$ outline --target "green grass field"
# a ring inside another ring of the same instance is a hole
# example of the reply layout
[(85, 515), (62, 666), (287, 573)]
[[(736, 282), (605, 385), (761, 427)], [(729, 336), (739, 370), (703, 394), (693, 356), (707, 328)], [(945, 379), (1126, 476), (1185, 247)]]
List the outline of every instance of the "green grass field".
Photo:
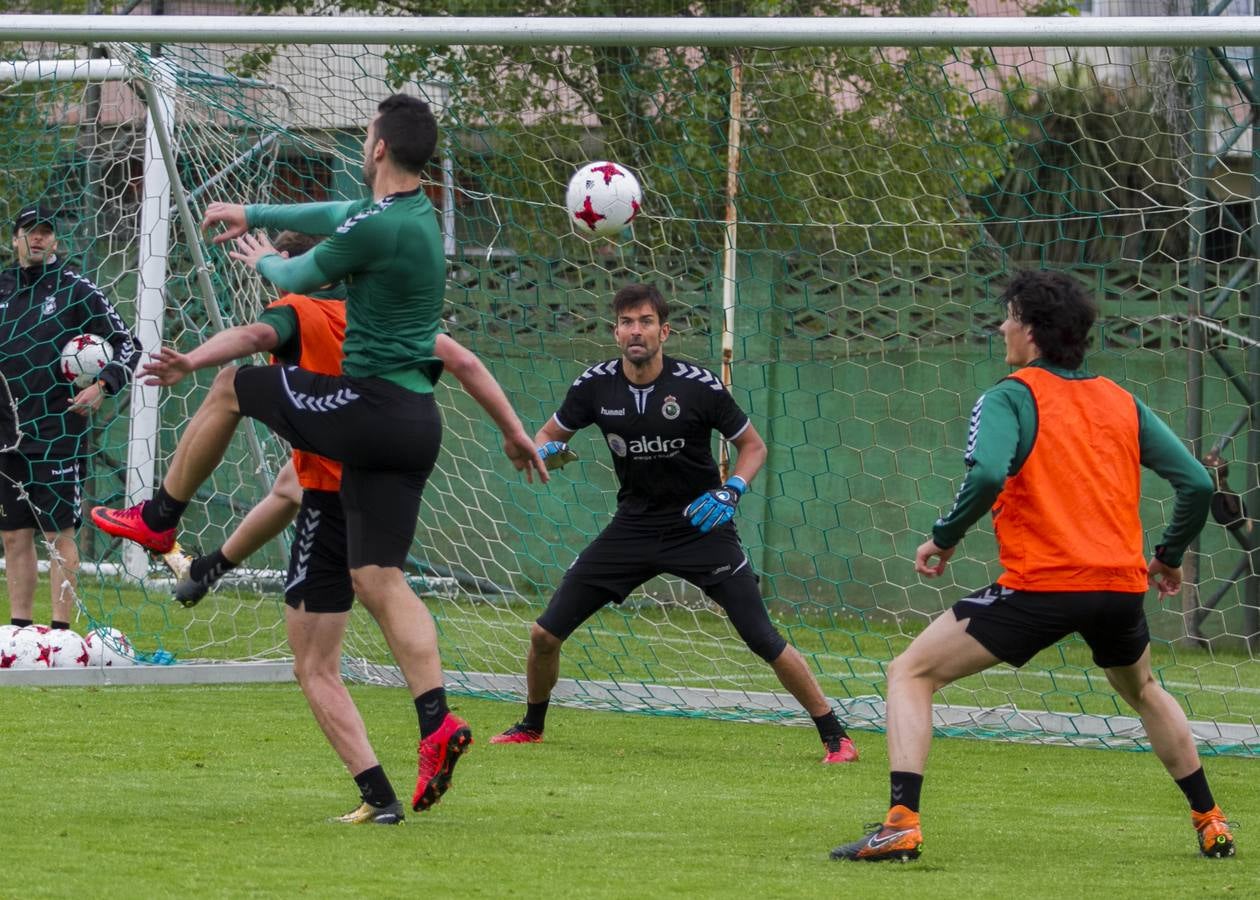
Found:
[[(939, 739), (934, 746), (924, 798), (925, 855), (918, 863), (875, 865), (830, 862), (826, 852), (883, 814), (888, 794), (882, 735), (855, 733), (864, 759), (855, 766), (823, 767), (812, 729), (561, 709), (553, 711), (544, 745), (491, 747), (486, 738), (518, 717), (516, 705), (455, 697), (456, 708), (473, 723), (478, 739), (442, 804), (397, 829), (335, 826), (324, 820), (355, 805), (353, 786), (319, 733), (295, 685), (219, 687), (0, 689), (0, 725), (6, 738), (0, 769), (10, 807), (0, 821), (0, 897), (393, 897), (402, 895), (556, 897), (894, 897), (1119, 897), (1254, 896), (1260, 880), (1246, 826), (1260, 810), (1260, 772), (1254, 759), (1214, 758), (1206, 763), (1216, 794), (1238, 828), (1239, 857), (1218, 862), (1197, 858), (1184, 800), (1151, 754)], [(404, 690), (357, 686), (352, 689), (395, 786), (409, 794), (414, 778), (414, 712)]]

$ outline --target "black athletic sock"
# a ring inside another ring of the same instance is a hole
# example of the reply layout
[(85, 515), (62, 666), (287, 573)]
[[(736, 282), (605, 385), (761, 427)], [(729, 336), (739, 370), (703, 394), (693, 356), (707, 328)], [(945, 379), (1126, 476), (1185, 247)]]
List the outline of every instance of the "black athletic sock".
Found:
[(924, 775), (916, 773), (893, 771), (890, 774), (890, 807), (898, 805), (904, 806), (915, 813), (919, 812), (921, 791)]
[(207, 555), (194, 558), (190, 566), (189, 576), (192, 580), (208, 586), (213, 586), (223, 575), (237, 567), (238, 563), (232, 561), (225, 556), (220, 548)]
[(68, 630), (70, 626), (68, 622), (54, 620), (50, 622), (50, 629), (55, 630)]
[(544, 729), (546, 716), (549, 704), (549, 699), (536, 703), (531, 703), (527, 702), (525, 718), (521, 721), (522, 727), (541, 733)]
[(829, 711), (821, 716), (811, 717), (824, 744), (832, 738), (842, 738), (847, 737), (847, 732), (833, 711)]
[(1201, 814), (1210, 811), (1216, 805), (1205, 775), (1204, 771), (1202, 766), (1193, 773), (1181, 779), (1177, 779), (1176, 783), (1185, 795), (1192, 809), (1196, 812)]
[(19, 627), (26, 627), (32, 625), (34, 620), (30, 619), (24, 619), (13, 617), (15, 618), (11, 618), (10, 624)]
[(155, 531), (165, 531), (175, 527), (190, 502), (177, 500), (167, 493), (164, 486), (160, 486), (154, 497), (143, 505), (141, 511), (142, 520), (151, 529)]
[(363, 801), (376, 808), (384, 808), (397, 801), (397, 797), (391, 784), (385, 774), (382, 766), (378, 764), (358, 774), (353, 776)]
[(425, 738), (438, 730), (449, 711), (444, 687), (439, 687), (423, 693), (414, 699), (418, 715), (421, 738)]

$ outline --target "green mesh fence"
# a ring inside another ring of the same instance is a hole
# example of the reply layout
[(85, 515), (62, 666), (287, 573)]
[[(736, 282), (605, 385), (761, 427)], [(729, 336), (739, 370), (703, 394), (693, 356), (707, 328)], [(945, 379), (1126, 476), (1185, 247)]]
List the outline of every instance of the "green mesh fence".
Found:
[[(913, 573), (912, 552), (957, 489), (968, 413), (976, 395), (1005, 374), (994, 298), (1014, 266), (1065, 267), (1092, 286), (1104, 309), (1089, 366), (1126, 384), (1204, 454), (1216, 448), (1236, 489), (1255, 481), (1244, 443), (1248, 380), (1260, 376), (1253, 341), (1252, 161), (1245, 96), (1226, 69), (1175, 50), (897, 49), (246, 47), (167, 45), (160, 65), (149, 47), (109, 47), (132, 81), (12, 83), (0, 89), (5, 128), (0, 213), (39, 196), (80, 212), (66, 240), (72, 256), (133, 322), (140, 275), (139, 212), (145, 191), (143, 83), (160, 83), (173, 100), (176, 184), (195, 216), (209, 199), (260, 201), (356, 198), (363, 127), (384, 95), (400, 89), (427, 97), (438, 109), (444, 139), (428, 185), (449, 241), (448, 332), (487, 361), (531, 431), (552, 415), (576, 373), (615, 354), (607, 306), (616, 287), (634, 279), (658, 283), (674, 303), (672, 354), (720, 369), (725, 302), (735, 302), (731, 390), (770, 445), (768, 461), (736, 519), (775, 620), (855, 727), (882, 727), (885, 665), (934, 615), (997, 574), (991, 529), (977, 527), (941, 582), (924, 583)], [(459, 689), (520, 698), (529, 629), (566, 567), (611, 516), (616, 487), (600, 437), (587, 431), (573, 441), (582, 458), (544, 487), (522, 483), (501, 457), (495, 428), (458, 387), (442, 382), (445, 447), (418, 525), (412, 573), (439, 621), (444, 662)], [(664, 578), (596, 616), (565, 645), (558, 698), (592, 706), (738, 718), (800, 719), (800, 712), (702, 593)], [(1187, 708), (1201, 737), (1218, 752), (1256, 753), (1260, 697), (1257, 612), (1244, 589), (1250, 526), (1209, 524), (1191, 564), (1197, 584), (1174, 602), (1149, 604), (1157, 675)], [(156, 561), (143, 581), (123, 576), (120, 548), (86, 529), (78, 599), (87, 618), (123, 629), (141, 651), (164, 650), (182, 662), (285, 657), (278, 587), (287, 548), (276, 542), (192, 612), (170, 604), (168, 572)], [(1121, 746), (1144, 743), (1130, 711), (1120, 706), (1080, 640), (1068, 639), (1017, 671), (1001, 665), (938, 694), (937, 723), (950, 733)], [(163, 321), (165, 340), (187, 350), (214, 330), (213, 308), (230, 324), (253, 320), (270, 290), (209, 247), (211, 296), (206, 295), (172, 199)], [(617, 242), (574, 237), (561, 200), (575, 165), (599, 157), (633, 167), (645, 188), (644, 213)], [(241, 439), (184, 521), (183, 544), (211, 550), (263, 492), (285, 449), (263, 432), (261, 458)], [(130, 462), (126, 397), (95, 418), (87, 502), (119, 502)], [(346, 667), (360, 677), (399, 683), (375, 624), (356, 611)], [(204, 373), (162, 396), (157, 472), (214, 373)], [(1167, 488), (1149, 481), (1143, 517), (1153, 546), (1172, 508)], [(22, 47), (26, 59), (74, 58), (77, 48)], [(1250, 57), (1232, 59), (1233, 73), (1249, 73)]]

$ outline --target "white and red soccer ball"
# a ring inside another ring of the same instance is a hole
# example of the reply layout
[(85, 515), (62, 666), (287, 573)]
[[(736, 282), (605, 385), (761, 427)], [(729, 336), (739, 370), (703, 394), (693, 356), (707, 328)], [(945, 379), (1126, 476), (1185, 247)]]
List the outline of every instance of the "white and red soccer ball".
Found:
[(577, 233), (589, 237), (615, 237), (624, 231), (641, 211), (642, 193), (639, 181), (630, 169), (614, 162), (598, 161), (580, 166), (569, 181), (566, 196), (566, 203), (572, 226)]
[(126, 635), (116, 628), (101, 626), (87, 633), (84, 640), (88, 658), (87, 666), (128, 666), (136, 664), (134, 651)]
[(16, 628), (8, 625), (0, 642), (0, 668), (13, 669), (30, 669), (47, 668), (51, 666), (51, 649), (44, 635), (34, 627), (26, 627)]
[(84, 638), (69, 629), (56, 629), (50, 631), (45, 637), (51, 651), (50, 663), (53, 668), (60, 668), (86, 667), (89, 662), (89, 656)]
[(112, 361), (114, 353), (113, 348), (104, 338), (91, 334), (81, 334), (70, 339), (62, 350), (60, 365), (62, 375), (78, 389), (86, 388), (96, 380), (102, 370)]

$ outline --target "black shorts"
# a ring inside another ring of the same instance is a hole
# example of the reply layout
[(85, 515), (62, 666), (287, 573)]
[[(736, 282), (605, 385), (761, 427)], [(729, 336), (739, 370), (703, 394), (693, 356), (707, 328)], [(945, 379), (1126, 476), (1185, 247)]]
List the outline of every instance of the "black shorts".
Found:
[(1091, 592), (1038, 592), (1018, 591), (995, 584), (955, 603), (953, 610), (956, 618), (967, 623), (966, 631), (996, 657), (1016, 667), (1022, 666), (1039, 652), (1075, 632), (1079, 632), (1092, 651), (1094, 663), (1104, 669), (1136, 663), (1149, 644), (1150, 638), (1143, 604), (1145, 593), (1097, 591)]
[(580, 554), (570, 566), (537, 623), (559, 639), (565, 639), (587, 619), (608, 603), (620, 603), (636, 588), (662, 573), (680, 577), (709, 593), (714, 586), (732, 578), (756, 579), (733, 524), (722, 525), (703, 535), (678, 513), (674, 516), (617, 516)]
[(57, 461), (31, 460), (19, 452), (0, 453), (0, 530), (37, 529), (47, 534), (79, 527), (81, 523), (83, 466), (82, 460)]
[(303, 493), (302, 503), (295, 524), (295, 535), (291, 548), (289, 567), (285, 587), (285, 601), (288, 606), (314, 613), (333, 613), (348, 612), (353, 605), (354, 591), (347, 561), (346, 522), (338, 493), (306, 489)]
[(348, 567), (357, 568), (367, 565), (403, 568), (413, 543), (422, 491), (437, 459), (442, 433), (440, 413), (432, 395), (413, 392), (385, 379), (319, 375), (293, 366), (245, 366), (238, 370), (234, 386), (242, 413), (267, 425), (295, 448), (320, 454), (343, 463), (341, 498), (346, 522)]

